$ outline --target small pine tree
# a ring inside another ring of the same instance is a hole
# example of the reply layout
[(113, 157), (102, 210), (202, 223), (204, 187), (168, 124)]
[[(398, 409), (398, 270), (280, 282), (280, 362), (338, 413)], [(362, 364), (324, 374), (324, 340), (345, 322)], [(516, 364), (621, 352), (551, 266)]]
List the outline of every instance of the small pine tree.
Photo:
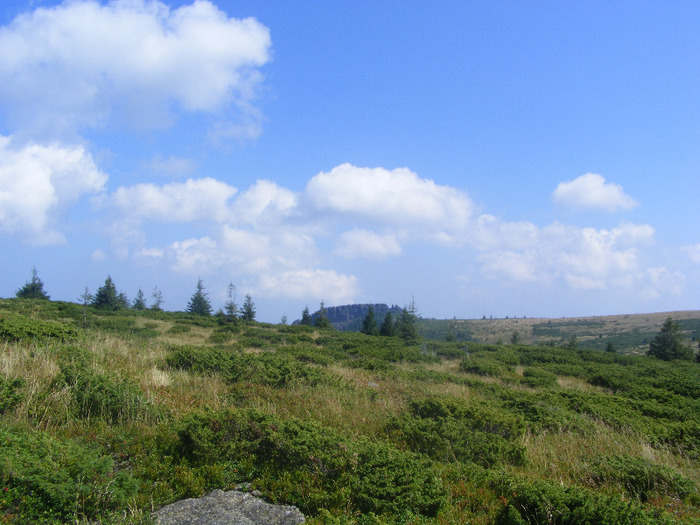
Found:
[(386, 314), (380, 327), (379, 336), (392, 337), (396, 335), (396, 326), (391, 311), (388, 311)]
[(132, 305), (132, 309), (140, 311), (145, 310), (146, 308), (145, 296), (143, 290), (139, 287), (135, 298)]
[(86, 286), (83, 293), (79, 296), (79, 300), (83, 303), (83, 307), (84, 327), (87, 327), (87, 308), (93, 299), (93, 295), (89, 292), (89, 288)]
[(519, 332), (516, 330), (515, 329), (512, 333), (511, 338), (511, 345), (516, 345), (520, 343), (520, 341), (521, 341)]
[(301, 325), (311, 326), (312, 324), (312, 319), (308, 306), (306, 306), (302, 312), (302, 316), (300, 322)]
[(24, 298), (33, 299), (50, 300), (50, 297), (45, 292), (43, 288), (43, 282), (39, 279), (36, 267), (32, 268), (32, 278), (31, 282), (27, 282), (23, 287), (16, 291), (16, 298)]
[(92, 305), (99, 309), (115, 311), (122, 307), (122, 301), (117, 293), (115, 285), (109, 274), (103, 286), (98, 289), (92, 300)]
[(121, 291), (117, 297), (118, 304), (119, 309), (128, 309), (130, 306), (130, 302), (125, 292)]
[(650, 342), (647, 354), (665, 360), (674, 360), (678, 359), (685, 360), (691, 360), (693, 356), (693, 349), (688, 345), (683, 343), (680, 324), (669, 316), (664, 323), (658, 335)]
[(251, 322), (255, 320), (256, 313), (254, 304), (250, 295), (246, 294), (244, 302), (242, 308), (241, 319), (246, 322)]
[(154, 311), (162, 311), (163, 297), (161, 290), (155, 285), (152, 295), (153, 302), (150, 309)]
[(227, 289), (228, 300), (225, 305), (225, 317), (227, 322), (231, 323), (235, 323), (238, 319), (238, 307), (236, 303), (236, 288), (234, 284), (230, 282)]
[(376, 320), (375, 313), (373, 306), (369, 305), (367, 312), (362, 324), (361, 332), (367, 335), (378, 335), (379, 331)]
[(323, 301), (321, 301), (318, 315), (315, 320), (314, 325), (319, 328), (331, 328), (332, 326), (330, 321), (327, 315), (327, 312)]
[(606, 344), (605, 351), (609, 353), (616, 353), (616, 350), (612, 342), (610, 341), (609, 340)]
[(402, 313), (397, 322), (397, 335), (404, 340), (406, 344), (414, 344), (418, 342), (419, 338), (419, 333), (417, 323), (417, 315), (414, 301), (412, 300), (410, 304), (402, 309)]
[(189, 302), (186, 311), (191, 314), (205, 316), (211, 316), (212, 312), (212, 308), (208, 298), (208, 294), (205, 291), (202, 279), (200, 278), (197, 283), (196, 290)]

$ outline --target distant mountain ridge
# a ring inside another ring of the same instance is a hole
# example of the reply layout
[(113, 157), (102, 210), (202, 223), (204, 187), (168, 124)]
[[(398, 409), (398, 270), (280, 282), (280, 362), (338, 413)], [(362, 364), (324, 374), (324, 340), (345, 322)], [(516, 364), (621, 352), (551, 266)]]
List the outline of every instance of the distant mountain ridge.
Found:
[[(401, 314), (402, 308), (396, 305), (389, 306), (386, 304), (352, 304), (329, 307), (325, 308), (326, 316), (336, 330), (345, 331), (361, 331), (362, 323), (366, 316), (370, 306), (374, 307), (375, 316), (378, 326), (382, 322), (387, 312), (391, 311), (393, 317), (397, 317)], [(312, 314), (312, 319), (315, 321), (320, 315), (320, 309)], [(299, 324), (301, 320), (297, 320), (292, 324)]]

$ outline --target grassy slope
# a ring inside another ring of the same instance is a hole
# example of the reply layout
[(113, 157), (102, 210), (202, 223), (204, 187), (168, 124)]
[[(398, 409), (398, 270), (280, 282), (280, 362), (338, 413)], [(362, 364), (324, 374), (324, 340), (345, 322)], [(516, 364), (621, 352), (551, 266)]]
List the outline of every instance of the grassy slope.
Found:
[(648, 343), (658, 332), (666, 318), (671, 317), (679, 321), (683, 328), (683, 333), (688, 341), (700, 338), (700, 311), (680, 311), (674, 312), (551, 319), (535, 318), (522, 318), (467, 320), (422, 320), (422, 329), (426, 336), (435, 339), (444, 339), (450, 329), (458, 340), (470, 340), (489, 343), (510, 342), (513, 332), (518, 332), (521, 342), (527, 344), (561, 344), (567, 342), (574, 334), (580, 347), (603, 350), (608, 342), (612, 342), (618, 352), (636, 355), (643, 355), (648, 348)]
[(229, 488), (249, 482), (269, 499), (299, 505), (313, 523), (517, 523), (528, 516), (539, 523), (700, 523), (700, 365), (546, 347), (470, 345), (467, 357), (462, 344), (433, 342), (408, 348), (399, 341), (340, 332), (256, 324), (232, 327), (178, 313), (130, 312), (105, 316), (89, 309), (87, 327), (83, 329), (82, 308), (68, 303), (0, 300), (0, 393), (0, 523), (87, 521), (97, 518), (118, 523), (148, 523), (152, 509), (180, 498), (197, 496), (214, 488)]

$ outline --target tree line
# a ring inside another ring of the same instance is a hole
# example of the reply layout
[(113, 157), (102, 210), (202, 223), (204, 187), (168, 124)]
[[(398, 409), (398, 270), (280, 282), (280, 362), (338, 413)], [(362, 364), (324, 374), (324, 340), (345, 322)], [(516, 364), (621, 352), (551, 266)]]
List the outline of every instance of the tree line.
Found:
[[(140, 287), (133, 301), (130, 301), (124, 292), (118, 292), (115, 284), (109, 274), (104, 283), (95, 294), (91, 294), (87, 286), (78, 299), (87, 308), (88, 304), (100, 310), (114, 311), (124, 309), (162, 311), (163, 295), (157, 285), (151, 294), (152, 302), (147, 306), (144, 292)], [(420, 341), (420, 335), (417, 322), (418, 316), (414, 299), (402, 309), (400, 316), (396, 320), (389, 310), (381, 323), (377, 321), (373, 306), (370, 305), (362, 324), (361, 332), (372, 336), (399, 337), (411, 345)], [(691, 360), (695, 358), (700, 363), (700, 351), (696, 355), (693, 348), (683, 340), (681, 324), (668, 316), (657, 336), (649, 344), (647, 355), (664, 360)], [(226, 317), (227, 321), (234, 323), (238, 321), (251, 322), (255, 320), (256, 312), (251, 295), (247, 294), (240, 308), (236, 301), (236, 286), (230, 282), (227, 289), (227, 303), (215, 315)], [(211, 316), (213, 310), (202, 280), (200, 277), (185, 311), (193, 315)], [(35, 266), (32, 270), (32, 279), (15, 292), (16, 297), (26, 299), (50, 300)], [(325, 328), (332, 328), (323, 300), (318, 312), (312, 316), (307, 305), (303, 311), (300, 324)], [(512, 344), (519, 343), (515, 332), (513, 336)], [(286, 323), (286, 315), (281, 322)], [(613, 351), (611, 346), (607, 351)]]
[[(139, 288), (132, 302), (123, 291), (118, 291), (113, 279), (108, 275), (103, 285), (93, 294), (86, 285), (84, 292), (77, 298), (86, 308), (89, 304), (99, 310), (114, 311), (125, 309), (162, 311), (162, 306), (164, 301), (162, 291), (156, 286), (151, 295), (151, 304), (147, 304), (144, 291)], [(251, 296), (247, 294), (241, 307), (236, 302), (236, 286), (230, 282), (227, 289), (228, 299), (223, 309), (219, 310), (216, 315), (225, 316), (227, 320), (234, 321), (240, 320), (246, 322), (255, 320), (256, 312), (255, 306)], [(213, 315), (213, 309), (204, 285), (203, 280), (199, 278), (194, 292), (189, 301), (185, 311), (193, 315), (209, 316)], [(50, 300), (50, 296), (45, 291), (44, 284), (38, 275), (38, 271), (33, 267), (31, 280), (15, 292), (17, 298), (29, 299)]]

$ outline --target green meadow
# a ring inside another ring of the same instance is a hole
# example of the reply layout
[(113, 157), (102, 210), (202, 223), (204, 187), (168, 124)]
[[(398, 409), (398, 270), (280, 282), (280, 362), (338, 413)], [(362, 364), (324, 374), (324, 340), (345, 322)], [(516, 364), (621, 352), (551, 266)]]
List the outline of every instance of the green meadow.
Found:
[[(0, 523), (151, 523), (153, 510), (180, 499), (198, 497), (214, 489), (258, 490), (267, 501), (299, 506), (310, 524), (486, 524), (507, 525), (540, 524), (700, 524), (700, 363), (688, 360), (665, 360), (574, 345), (534, 344), (524, 336), (495, 342), (384, 337), (303, 325), (276, 325), (175, 312), (122, 310), (108, 311), (71, 303), (26, 299), (0, 299)], [(541, 337), (562, 338), (559, 328), (540, 323)]]

